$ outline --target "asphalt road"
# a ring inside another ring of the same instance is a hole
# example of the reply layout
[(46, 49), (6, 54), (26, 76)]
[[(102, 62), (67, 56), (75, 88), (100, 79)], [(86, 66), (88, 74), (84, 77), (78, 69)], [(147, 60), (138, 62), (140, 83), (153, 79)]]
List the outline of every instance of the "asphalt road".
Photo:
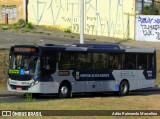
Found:
[[(69, 33), (60, 32), (51, 31), (53, 32), (49, 35), (46, 34), (42, 32), (43, 33), (24, 33), (12, 31), (8, 31), (0, 30), (0, 48), (9, 48), (13, 45), (22, 44), (42, 45), (47, 44), (68, 44), (79, 43), (79, 34)], [(84, 42), (87, 43), (113, 43), (120, 44), (124, 46), (130, 46), (144, 48), (154, 48), (158, 50), (160, 53), (160, 42), (146, 42), (130, 40), (127, 40), (116, 38), (102, 36), (86, 35), (84, 35)]]
[(49, 35), (39, 34), (23, 33), (18, 33), (7, 31), (0, 31), (0, 48), (9, 48), (13, 45), (24, 44), (36, 45), (53, 44), (68, 44), (79, 43), (79, 39), (66, 37), (64, 36), (65, 37), (59, 36), (61, 37)]
[[(23, 94), (13, 93), (12, 93), (5, 91), (0, 91), (0, 102), (17, 103), (25, 102), (27, 101)], [(160, 88), (151, 88), (147, 89), (139, 90), (135, 91), (131, 91), (130, 96), (145, 96), (160, 94)], [(73, 94), (73, 97), (71, 98), (83, 98), (98, 97), (103, 97), (101, 98), (107, 97), (105, 98), (110, 97), (114, 97), (116, 96), (112, 93), (106, 93), (104, 94), (95, 94), (97, 95), (93, 94)], [(56, 100), (60, 99), (55, 96), (57, 95), (41, 95), (38, 97), (33, 99), (33, 101), (39, 102), (44, 101), (52, 100)]]

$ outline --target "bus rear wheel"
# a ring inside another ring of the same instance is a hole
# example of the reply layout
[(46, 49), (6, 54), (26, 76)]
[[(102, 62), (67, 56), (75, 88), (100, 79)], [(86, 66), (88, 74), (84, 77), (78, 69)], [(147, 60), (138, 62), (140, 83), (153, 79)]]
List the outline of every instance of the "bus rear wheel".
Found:
[(122, 96), (129, 95), (129, 83), (125, 80), (121, 82), (119, 86), (119, 96)]
[(59, 92), (59, 98), (66, 98), (70, 97), (70, 91), (71, 93), (70, 87), (68, 83), (63, 83), (60, 85)]

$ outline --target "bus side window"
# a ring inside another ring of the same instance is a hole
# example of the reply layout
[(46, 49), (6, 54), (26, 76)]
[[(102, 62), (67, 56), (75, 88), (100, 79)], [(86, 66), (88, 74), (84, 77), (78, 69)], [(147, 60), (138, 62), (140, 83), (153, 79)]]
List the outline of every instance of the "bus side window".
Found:
[(147, 67), (147, 54), (137, 54), (137, 57), (138, 67), (136, 68), (141, 69), (146, 69)]
[(92, 68), (91, 55), (92, 57), (91, 53), (80, 52), (80, 53), (75, 54), (74, 57), (75, 61), (74, 59), (75, 64), (74, 68), (80, 70), (91, 70)]
[(43, 57), (42, 60), (42, 64), (41, 62), (43, 70), (43, 71), (48, 74), (50, 74), (54, 72), (55, 72), (56, 68), (56, 61), (55, 57), (46, 56), (48, 57)]
[(106, 70), (108, 68), (108, 64), (107, 59), (108, 58), (106, 53), (93, 53), (93, 59), (92, 66), (92, 70)]
[(122, 69), (122, 54), (115, 54), (117, 53), (114, 54), (110, 53), (109, 56), (109, 69)]
[(124, 69), (136, 69), (136, 54), (132, 54), (126, 53), (125, 56), (124, 65)]
[(58, 68), (61, 70), (69, 70), (73, 69), (74, 64), (73, 61), (73, 53), (61, 52), (59, 58)]
[(147, 69), (152, 69), (154, 66), (154, 56), (151, 54), (149, 54), (147, 60), (148, 58), (147, 62), (148, 61), (147, 65)]

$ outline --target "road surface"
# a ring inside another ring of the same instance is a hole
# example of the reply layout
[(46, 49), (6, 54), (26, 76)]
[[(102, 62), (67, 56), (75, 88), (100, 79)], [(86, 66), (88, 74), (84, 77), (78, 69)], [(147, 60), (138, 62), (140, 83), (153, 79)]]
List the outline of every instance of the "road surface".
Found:
[[(47, 44), (68, 44), (79, 43), (79, 34), (69, 33), (60, 32), (60, 30), (58, 33), (54, 33), (54, 30), (51, 35), (46, 35), (46, 34), (42, 32), (43, 33), (23, 33), (10, 31), (6, 31), (0, 30), (0, 48), (9, 48), (13, 45), (22, 44), (42, 45)], [(126, 40), (122, 39), (109, 37), (101, 36), (85, 35), (84, 38), (84, 43), (113, 43), (120, 44), (124, 46), (129, 46), (145, 48), (155, 48), (158, 50), (156, 51), (160, 51), (160, 42), (146, 42), (130, 40)]]
[[(15, 103), (26, 102), (26, 99), (23, 94), (12, 93), (5, 91), (0, 91), (0, 102), (4, 103), (3, 102)], [(160, 94), (160, 88), (152, 88), (150, 89), (146, 89), (135, 91), (131, 91), (130, 96), (138, 95), (139, 96), (145, 96), (149, 95), (147, 96), (151, 95)], [(113, 93), (107, 93), (105, 94), (97, 94), (99, 95), (95, 94), (97, 95), (89, 94), (74, 94), (72, 98), (80, 98), (87, 97), (85, 98), (90, 97), (112, 97), (114, 96)], [(34, 100), (36, 101), (36, 102), (53, 100), (57, 100), (60, 99), (55, 96), (57, 95), (42, 95)]]

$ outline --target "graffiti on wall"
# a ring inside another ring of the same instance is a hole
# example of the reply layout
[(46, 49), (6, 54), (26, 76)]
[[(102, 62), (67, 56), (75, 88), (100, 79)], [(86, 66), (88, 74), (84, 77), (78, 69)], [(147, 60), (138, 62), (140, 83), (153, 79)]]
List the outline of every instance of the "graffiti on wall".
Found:
[(1, 18), (4, 19), (6, 13), (7, 15), (8, 13), (8, 18), (11, 19), (16, 19), (17, 15), (17, 11), (16, 6), (12, 5), (14, 6), (4, 6), (3, 4), (1, 12)]
[(148, 16), (143, 15), (140, 15), (136, 16), (136, 40), (141, 41), (160, 41), (160, 18), (159, 16), (147, 15)]
[[(127, 0), (84, 0), (84, 6), (85, 12), (84, 16), (85, 32), (87, 34), (98, 35), (114, 37), (120, 36), (121, 38), (132, 37), (134, 37), (129, 34), (131, 27), (135, 27), (133, 25), (129, 26), (131, 24), (133, 24), (130, 19), (132, 19), (132, 17), (127, 17), (129, 16), (124, 13), (127, 13), (131, 10), (124, 10), (124, 2), (129, 2)], [(65, 26), (71, 27), (72, 31), (75, 32), (79, 33), (80, 31), (80, 12), (79, 14), (80, 8), (80, 0), (32, 0), (29, 4), (29, 10), (30, 8), (29, 15), (29, 21), (33, 22), (38, 25), (56, 25)], [(130, 8), (132, 7), (134, 8), (134, 0), (131, 2), (130, 0), (129, 3), (132, 5)], [(132, 31), (133, 33), (134, 35), (134, 31)]]

